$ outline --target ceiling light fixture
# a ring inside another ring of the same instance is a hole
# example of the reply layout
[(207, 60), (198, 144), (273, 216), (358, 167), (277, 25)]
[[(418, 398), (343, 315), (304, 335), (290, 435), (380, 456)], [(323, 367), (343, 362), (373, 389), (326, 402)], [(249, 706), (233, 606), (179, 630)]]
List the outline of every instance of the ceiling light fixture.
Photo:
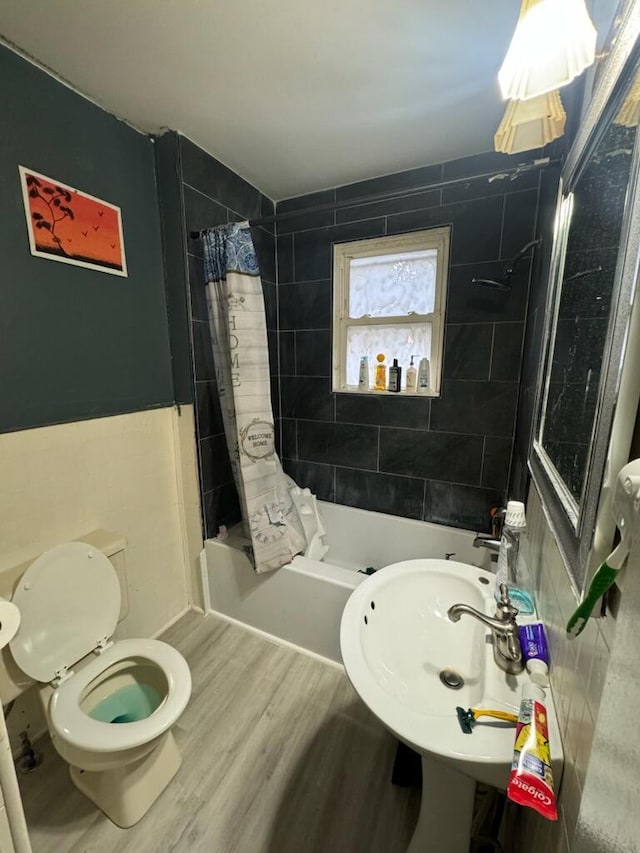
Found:
[(597, 33), (585, 6), (584, 0), (523, 0), (516, 29), (498, 77), (503, 99), (527, 100), (559, 88), (569, 83), (594, 61)]
[(543, 147), (549, 142), (563, 135), (566, 121), (566, 115), (558, 90), (527, 100), (510, 102), (494, 136), (494, 146), (496, 151), (511, 154)]

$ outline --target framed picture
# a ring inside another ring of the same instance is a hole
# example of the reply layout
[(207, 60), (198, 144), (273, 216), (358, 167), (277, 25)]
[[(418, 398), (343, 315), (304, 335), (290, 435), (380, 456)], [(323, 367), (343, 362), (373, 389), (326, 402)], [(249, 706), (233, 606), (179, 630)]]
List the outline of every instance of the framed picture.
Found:
[(38, 257), (101, 271), (110, 274), (126, 277), (127, 273), (120, 208), (23, 166), (19, 167), (31, 254)]

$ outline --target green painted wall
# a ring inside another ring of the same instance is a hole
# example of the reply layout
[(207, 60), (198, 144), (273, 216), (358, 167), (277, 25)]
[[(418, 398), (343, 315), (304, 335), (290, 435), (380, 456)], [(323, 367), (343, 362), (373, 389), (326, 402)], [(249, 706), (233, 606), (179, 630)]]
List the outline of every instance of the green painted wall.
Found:
[[(167, 319), (158, 197), (155, 178), (153, 141), (63, 85), (4, 46), (0, 45), (0, 348), (0, 433), (9, 431), (171, 405), (174, 399)], [(121, 207), (128, 272), (127, 278), (35, 257), (30, 254), (18, 169), (20, 164)]]

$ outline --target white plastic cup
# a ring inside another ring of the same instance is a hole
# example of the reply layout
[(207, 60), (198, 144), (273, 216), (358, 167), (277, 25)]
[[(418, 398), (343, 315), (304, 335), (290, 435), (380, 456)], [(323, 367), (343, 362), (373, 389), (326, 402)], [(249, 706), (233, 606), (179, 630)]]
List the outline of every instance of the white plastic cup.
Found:
[(504, 525), (513, 528), (526, 528), (525, 507), (523, 502), (511, 500), (512, 501), (508, 501), (504, 521)]

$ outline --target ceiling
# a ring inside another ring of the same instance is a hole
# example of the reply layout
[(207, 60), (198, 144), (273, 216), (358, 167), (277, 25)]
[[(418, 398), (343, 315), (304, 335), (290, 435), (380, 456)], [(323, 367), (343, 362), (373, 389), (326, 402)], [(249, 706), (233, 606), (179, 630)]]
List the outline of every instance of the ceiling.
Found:
[(112, 112), (146, 132), (176, 128), (275, 200), (345, 183), (493, 149), (493, 135), (504, 109), (495, 79), (518, 17), (519, 0), (492, 0), (488, 3), (465, 0), (323, 0), (313, 3), (296, 0), (226, 2), (222, 0), (32, 0), (0, 0), (0, 34)]

